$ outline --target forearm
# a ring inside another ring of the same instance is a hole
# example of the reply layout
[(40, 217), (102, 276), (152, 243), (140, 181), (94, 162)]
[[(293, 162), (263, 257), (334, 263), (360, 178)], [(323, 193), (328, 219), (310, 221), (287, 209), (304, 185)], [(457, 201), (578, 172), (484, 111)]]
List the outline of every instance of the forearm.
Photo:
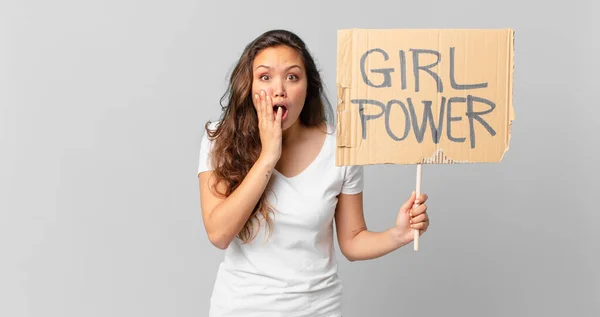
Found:
[(394, 227), (382, 232), (375, 232), (366, 230), (363, 230), (357, 234), (347, 243), (344, 254), (351, 261), (357, 261), (374, 259), (385, 255), (409, 243), (411, 241), (400, 236)]
[(241, 230), (248, 220), (265, 189), (272, 175), (274, 165), (267, 160), (259, 158), (234, 192), (213, 209), (206, 221), (210, 240), (215, 244), (222, 248), (226, 248), (229, 244)]

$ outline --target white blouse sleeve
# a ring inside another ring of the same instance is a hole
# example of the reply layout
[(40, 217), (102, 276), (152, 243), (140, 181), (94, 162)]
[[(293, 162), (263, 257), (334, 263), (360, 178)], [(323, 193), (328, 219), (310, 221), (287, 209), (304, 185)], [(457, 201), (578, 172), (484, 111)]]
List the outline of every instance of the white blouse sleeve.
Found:
[[(201, 141), (199, 155), (198, 169), (197, 172), (199, 174), (205, 171), (210, 171), (213, 169), (210, 160), (209, 155), (212, 149), (214, 141), (209, 139), (208, 134), (205, 129)], [(216, 124), (210, 124), (209, 129), (213, 130)]]
[(362, 165), (358, 165), (354, 166), (345, 166), (346, 171), (342, 188), (341, 192), (344, 194), (355, 194), (359, 193), (363, 191), (364, 175), (364, 169)]

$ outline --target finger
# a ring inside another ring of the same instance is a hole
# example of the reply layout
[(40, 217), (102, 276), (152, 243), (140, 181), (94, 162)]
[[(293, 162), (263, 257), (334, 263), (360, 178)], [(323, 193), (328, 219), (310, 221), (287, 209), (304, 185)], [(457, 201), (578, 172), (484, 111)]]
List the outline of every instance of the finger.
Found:
[(424, 194), (422, 194), (415, 200), (415, 204), (422, 204), (428, 199), (428, 195)]
[(266, 96), (266, 106), (265, 111), (266, 109), (266, 115), (268, 122), (273, 122), (274, 120), (274, 116), (272, 100), (270, 96)]
[(402, 205), (401, 210), (403, 210), (405, 212), (411, 211), (410, 210), (412, 206), (413, 206), (416, 195), (416, 194), (413, 190), (413, 192), (408, 200)]
[(409, 212), (412, 218), (413, 217), (414, 217), (421, 214), (425, 213), (427, 210), (427, 205), (422, 204), (424, 205), (419, 205), (415, 207), (412, 208)]
[(426, 230), (427, 226), (428, 226), (428, 222), (420, 222), (418, 223), (414, 223), (409, 226), (413, 229), (422, 230)]
[(257, 111), (257, 116), (259, 125), (264, 122), (263, 117), (263, 113), (264, 113), (262, 105), (262, 98), (261, 93), (257, 93), (255, 98), (256, 102), (255, 107)]
[(276, 117), (275, 121), (276, 127), (280, 127), (281, 129), (282, 116), (283, 112), (282, 108), (278, 108), (277, 111)]
[(413, 224), (414, 224), (426, 221), (427, 219), (427, 214), (424, 213), (416, 216), (414, 216), (410, 219), (410, 223)]
[(254, 95), (254, 102), (253, 104), (255, 109), (257, 113), (258, 118), (260, 119), (260, 95), (256, 93)]

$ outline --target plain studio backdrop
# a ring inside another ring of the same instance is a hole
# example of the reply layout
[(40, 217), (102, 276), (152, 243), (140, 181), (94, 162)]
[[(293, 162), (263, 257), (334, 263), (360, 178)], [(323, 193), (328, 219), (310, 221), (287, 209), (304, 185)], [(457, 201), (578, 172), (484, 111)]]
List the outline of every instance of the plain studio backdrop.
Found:
[[(0, 12), (0, 317), (206, 316), (215, 275), (224, 253), (211, 245), (203, 228), (196, 173), (199, 145), (205, 122), (220, 117), (220, 99), (233, 66), (246, 44), (267, 29), (284, 28), (298, 33), (306, 42), (323, 73), (329, 99), (335, 101), (336, 31), (345, 28), (515, 28), (514, 110), (511, 147), (500, 164), (424, 165), (422, 190), (429, 195), (430, 230), (420, 240), (421, 251), (413, 252), (412, 244), (377, 260), (350, 263), (336, 250), (340, 274), (344, 284), (344, 316), (600, 316), (600, 217), (596, 201), (600, 192), (598, 183), (600, 104), (597, 92), (600, 56), (598, 6), (595, 0), (563, 1), (483, 1), (479, 0), (431, 1), (213, 1), (185, 0), (163, 1), (1, 1)], [(370, 230), (383, 230), (394, 224), (398, 208), (415, 188), (416, 166), (390, 165), (365, 167), (365, 215)]]

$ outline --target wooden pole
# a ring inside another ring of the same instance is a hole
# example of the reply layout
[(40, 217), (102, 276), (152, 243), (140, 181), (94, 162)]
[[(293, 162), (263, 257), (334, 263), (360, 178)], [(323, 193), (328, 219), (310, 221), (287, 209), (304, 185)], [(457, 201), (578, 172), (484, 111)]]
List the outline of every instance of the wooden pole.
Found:
[[(422, 169), (422, 165), (420, 162), (417, 166), (416, 187), (416, 198), (419, 198), (421, 194), (421, 189)], [(419, 250), (419, 230), (417, 229), (413, 229), (414, 237), (414, 250), (417, 251)], [(419, 205), (415, 203), (414, 208), (415, 208)]]

